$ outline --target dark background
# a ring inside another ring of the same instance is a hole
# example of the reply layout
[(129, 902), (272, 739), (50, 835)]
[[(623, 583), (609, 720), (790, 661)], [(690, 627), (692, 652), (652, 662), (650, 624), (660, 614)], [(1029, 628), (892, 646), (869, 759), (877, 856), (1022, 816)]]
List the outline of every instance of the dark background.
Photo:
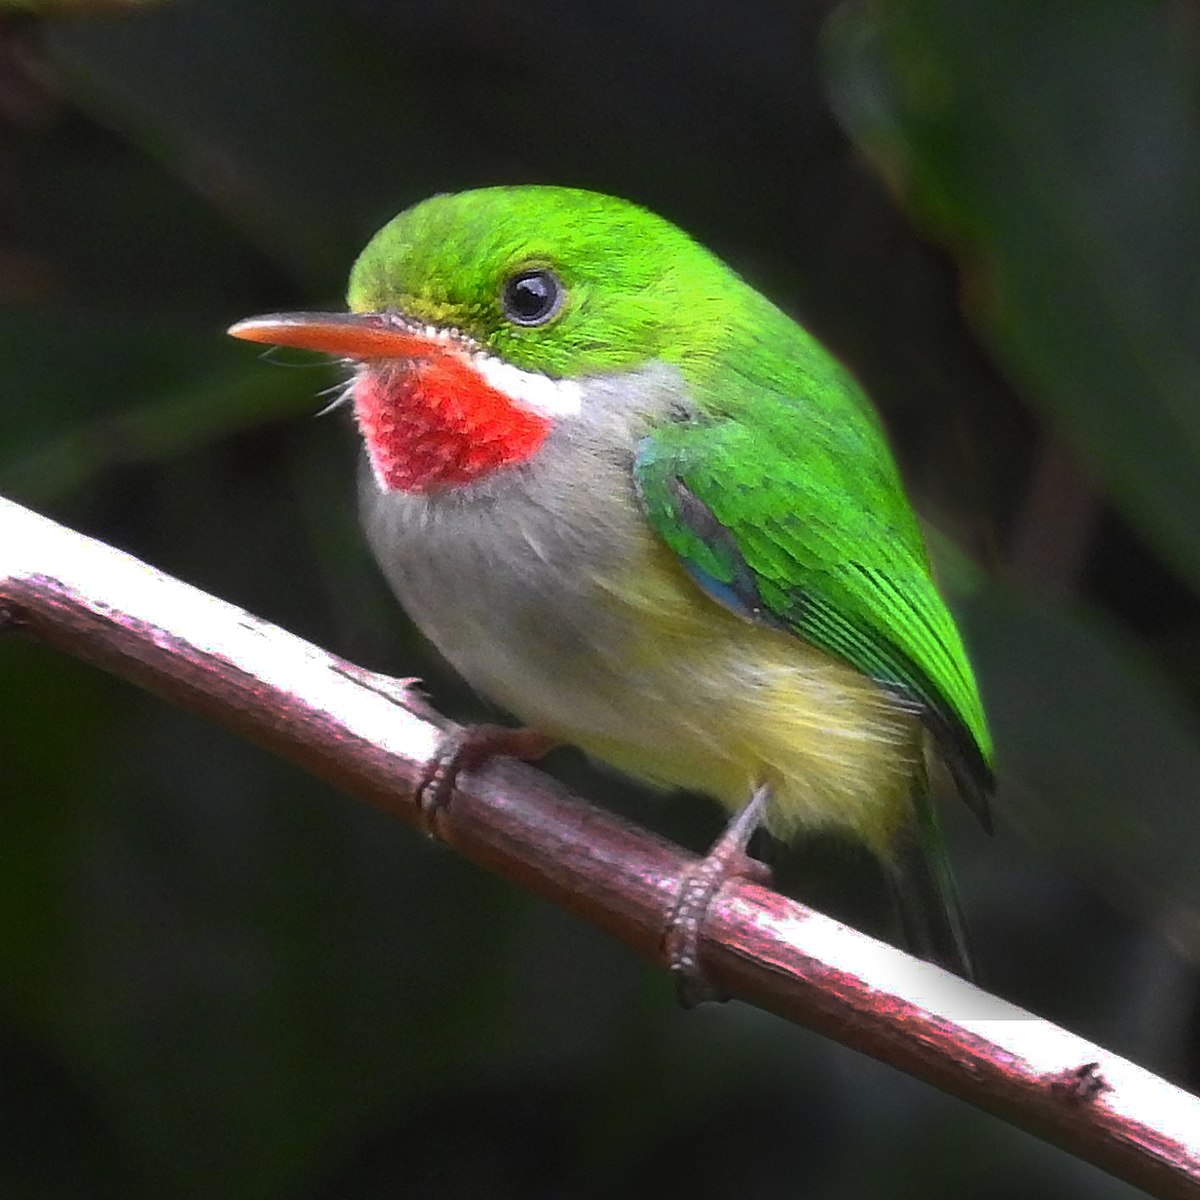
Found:
[[(443, 710), (464, 720), (485, 713), (412, 632), (369, 562), (353, 516), (354, 435), (344, 415), (313, 418), (333, 371), (298, 354), (260, 356), (222, 335), (231, 320), (270, 309), (337, 305), (352, 258), (382, 221), (428, 193), (531, 180), (587, 186), (639, 199), (696, 234), (807, 323), (850, 363), (881, 406), (977, 663), (1000, 749), (998, 833), (989, 840), (958, 805), (943, 806), (986, 986), (1195, 1090), (1200, 1081), (1200, 830), (1200, 135), (1196, 8), (1118, 0), (902, 0), (778, 5), (470, 0), (188, 0), (110, 8), (0, 2), (0, 490), (371, 668), (425, 678)], [(0, 641), (0, 1194), (17, 1197), (732, 1196), (1128, 1196), (1133, 1190), (973, 1109), (818, 1037), (736, 1004), (681, 1013), (666, 981), (613, 942), (214, 727), (30, 643)], [(872, 864), (839, 846), (813, 846), (791, 865), (799, 890), (836, 914), (886, 932), (886, 909)], [(551, 764), (574, 785), (698, 849), (720, 822), (703, 801), (643, 794), (563, 752)]]

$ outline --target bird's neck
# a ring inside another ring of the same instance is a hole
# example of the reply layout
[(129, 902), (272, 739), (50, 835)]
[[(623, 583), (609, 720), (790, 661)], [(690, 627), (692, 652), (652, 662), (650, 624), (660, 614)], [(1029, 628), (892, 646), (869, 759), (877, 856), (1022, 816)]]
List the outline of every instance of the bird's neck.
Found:
[(384, 490), (421, 493), (468, 484), (494, 472), (521, 463), (537, 452), (552, 428), (552, 419), (518, 404), (464, 358), (448, 353), (401, 362), (361, 366), (352, 386), (355, 413), (376, 479)]

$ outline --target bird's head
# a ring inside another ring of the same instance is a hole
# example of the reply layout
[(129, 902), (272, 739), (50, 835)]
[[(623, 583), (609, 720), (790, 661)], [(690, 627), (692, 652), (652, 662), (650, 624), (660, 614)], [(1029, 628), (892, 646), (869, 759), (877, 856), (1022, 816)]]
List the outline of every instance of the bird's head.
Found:
[(588, 403), (586, 380), (663, 361), (686, 373), (708, 356), (720, 330), (728, 329), (730, 296), (743, 287), (729, 269), (672, 224), (627, 201), (575, 189), (530, 186), (491, 188), (430, 198), (397, 216), (373, 238), (352, 269), (346, 313), (289, 313), (250, 318), (231, 327), (235, 337), (332, 353), (354, 364), (350, 392), (376, 479), (384, 489), (421, 492), (461, 484), (532, 457), (556, 422), (579, 417)]

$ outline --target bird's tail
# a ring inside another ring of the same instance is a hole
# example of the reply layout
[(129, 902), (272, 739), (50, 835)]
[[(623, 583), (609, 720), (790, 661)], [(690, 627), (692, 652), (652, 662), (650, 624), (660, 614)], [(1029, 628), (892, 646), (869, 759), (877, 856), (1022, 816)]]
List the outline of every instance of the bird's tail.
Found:
[(914, 820), (895, 848), (888, 873), (891, 889), (906, 941), (914, 953), (970, 980), (975, 980), (975, 971), (962, 907), (927, 784), (923, 781), (918, 784), (913, 797)]

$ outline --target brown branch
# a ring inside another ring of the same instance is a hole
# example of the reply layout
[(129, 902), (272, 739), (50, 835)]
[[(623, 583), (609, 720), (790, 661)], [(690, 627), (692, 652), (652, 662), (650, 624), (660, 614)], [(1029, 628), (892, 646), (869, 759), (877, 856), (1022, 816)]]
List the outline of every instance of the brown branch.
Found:
[[(700, 941), (703, 970), (722, 989), (925, 1079), (1162, 1197), (1200, 1197), (1200, 1100), (1120, 1058), (913, 958), (763, 888), (745, 881), (726, 884), (710, 908)], [(403, 683), (362, 670), (135, 560), (0, 499), (0, 617), (29, 635), (119, 675), (253, 738), (339, 787), (417, 826), (423, 823), (412, 792), (440, 731), (419, 700)], [(501, 761), (468, 776), (432, 832), (464, 855), (604, 928), (661, 966), (660, 939), (682, 875), (694, 858), (652, 834), (586, 804), (531, 768)]]

